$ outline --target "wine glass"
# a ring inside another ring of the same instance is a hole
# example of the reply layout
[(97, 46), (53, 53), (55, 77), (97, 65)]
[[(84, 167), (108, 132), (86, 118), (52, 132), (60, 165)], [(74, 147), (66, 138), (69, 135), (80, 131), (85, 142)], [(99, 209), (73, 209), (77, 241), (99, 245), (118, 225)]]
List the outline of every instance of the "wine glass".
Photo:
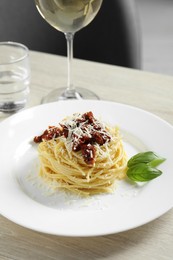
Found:
[(100, 8), (103, 0), (35, 0), (36, 7), (43, 18), (52, 26), (56, 29), (64, 33), (66, 38), (67, 44), (67, 58), (68, 71), (67, 88), (59, 88), (52, 91), (45, 97), (43, 98), (42, 103), (54, 102), (59, 100), (78, 99), (98, 99), (98, 96), (93, 92), (83, 88), (75, 88), (73, 84), (72, 77), (72, 71), (73, 49), (73, 40), (75, 32), (76, 32), (89, 24), (93, 20)]

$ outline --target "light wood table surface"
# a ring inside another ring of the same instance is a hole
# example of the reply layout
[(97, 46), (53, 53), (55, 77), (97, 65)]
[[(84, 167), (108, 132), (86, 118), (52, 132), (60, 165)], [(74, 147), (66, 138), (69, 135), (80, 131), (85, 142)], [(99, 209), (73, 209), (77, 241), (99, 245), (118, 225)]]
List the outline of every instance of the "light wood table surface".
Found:
[[(39, 260), (53, 259), (62, 260), (70, 259), (79, 260), (93, 259), (126, 260), (169, 260), (173, 259), (173, 208), (161, 217), (145, 225), (132, 230), (116, 234), (98, 237), (93, 237), (79, 238), (55, 236), (32, 231), (13, 223), (0, 215), (0, 260), (5, 260), (9, 259), (18, 260), (28, 260), (26, 259)], [(74, 60), (74, 80), (76, 85), (90, 89), (97, 93), (101, 99), (110, 100), (128, 104), (142, 108), (155, 114), (173, 124), (173, 77), (166, 76), (113, 66), (84, 61)], [(27, 107), (40, 104), (40, 99), (52, 89), (66, 85), (66, 59), (62, 57), (34, 52), (30, 53), (32, 71), (31, 92), (31, 97)]]

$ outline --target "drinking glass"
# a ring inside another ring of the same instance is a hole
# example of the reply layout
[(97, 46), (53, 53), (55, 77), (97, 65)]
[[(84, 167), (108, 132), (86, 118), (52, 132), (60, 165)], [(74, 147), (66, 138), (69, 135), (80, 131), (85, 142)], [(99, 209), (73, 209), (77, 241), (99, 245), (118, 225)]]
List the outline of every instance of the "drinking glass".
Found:
[(24, 108), (28, 100), (30, 90), (29, 86), (30, 82), (30, 72), (29, 55), (29, 51), (27, 47), (22, 44), (14, 42), (0, 42), (0, 117), (4, 117), (16, 112)]
[(77, 99), (98, 99), (98, 96), (93, 92), (83, 88), (75, 88), (72, 79), (72, 73), (73, 47), (73, 42), (74, 34), (81, 29), (89, 24), (94, 18), (98, 12), (101, 6), (103, 0), (35, 0), (36, 7), (43, 18), (52, 26), (56, 29), (64, 33), (66, 38), (67, 44), (67, 60), (68, 70), (67, 87), (63, 88), (59, 88), (52, 91), (47, 96), (43, 98), (42, 103), (46, 103), (60, 100)]

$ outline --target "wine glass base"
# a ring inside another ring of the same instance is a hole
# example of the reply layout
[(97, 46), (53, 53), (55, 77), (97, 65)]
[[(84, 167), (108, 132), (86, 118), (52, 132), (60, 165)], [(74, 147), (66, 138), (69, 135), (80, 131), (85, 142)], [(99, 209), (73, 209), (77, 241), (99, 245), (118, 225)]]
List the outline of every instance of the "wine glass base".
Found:
[(66, 88), (59, 88), (54, 90), (50, 92), (47, 96), (43, 97), (41, 103), (47, 103), (54, 102), (62, 100), (70, 100), (74, 99), (78, 100), (87, 99), (91, 99), (98, 100), (99, 98), (95, 93), (89, 90), (84, 88), (77, 87), (76, 86), (75, 91), (66, 91)]

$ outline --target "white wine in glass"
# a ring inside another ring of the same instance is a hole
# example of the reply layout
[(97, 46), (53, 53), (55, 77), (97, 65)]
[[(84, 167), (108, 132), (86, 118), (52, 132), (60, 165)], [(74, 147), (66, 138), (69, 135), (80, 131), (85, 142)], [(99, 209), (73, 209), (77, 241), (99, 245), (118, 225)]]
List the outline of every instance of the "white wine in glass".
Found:
[(56, 89), (49, 93), (42, 101), (42, 103), (46, 103), (60, 100), (77, 99), (98, 99), (96, 94), (86, 89), (82, 88), (75, 88), (73, 84), (71, 72), (72, 68), (73, 52), (73, 42), (74, 34), (81, 29), (89, 24), (94, 18), (98, 12), (101, 6), (103, 0), (35, 0), (36, 7), (44, 19), (51, 25), (56, 29), (64, 33), (67, 41), (67, 46), (68, 68), (68, 74), (67, 87), (63, 88)]

